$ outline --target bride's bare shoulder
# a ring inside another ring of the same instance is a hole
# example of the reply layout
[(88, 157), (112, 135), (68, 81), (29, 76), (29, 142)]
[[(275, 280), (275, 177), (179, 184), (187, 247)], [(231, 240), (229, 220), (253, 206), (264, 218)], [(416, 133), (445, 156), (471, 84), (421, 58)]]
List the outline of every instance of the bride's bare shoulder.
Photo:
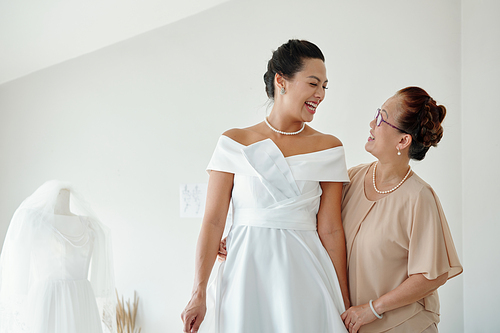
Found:
[(233, 140), (243, 145), (249, 145), (258, 141), (262, 140), (266, 138), (260, 131), (261, 124), (257, 124), (251, 127), (243, 128), (236, 128), (230, 129), (224, 132), (223, 135), (228, 137)]
[(317, 145), (319, 150), (327, 149), (342, 146), (342, 142), (336, 137), (332, 135), (328, 134), (322, 133), (314, 129), (310, 137), (313, 138)]

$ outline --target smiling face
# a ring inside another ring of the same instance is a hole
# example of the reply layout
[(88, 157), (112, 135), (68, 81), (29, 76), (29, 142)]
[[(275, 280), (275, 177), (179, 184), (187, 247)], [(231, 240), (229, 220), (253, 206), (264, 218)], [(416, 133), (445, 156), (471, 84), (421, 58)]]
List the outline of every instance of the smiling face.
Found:
[[(374, 118), (370, 123), (370, 134), (368, 141), (365, 145), (365, 149), (379, 160), (383, 160), (387, 158), (397, 158), (397, 146), (402, 150), (406, 148), (406, 144), (402, 144), (402, 140), (404, 137), (409, 135), (401, 132), (382, 121), (378, 127)], [(382, 105), (380, 113), (383, 119), (393, 125), (398, 126), (397, 118), (398, 112), (398, 106), (399, 102), (398, 97), (394, 96), (390, 98)]]
[(279, 96), (283, 107), (289, 115), (300, 121), (304, 121), (308, 122), (312, 120), (318, 106), (324, 98), (328, 81), (326, 75), (326, 68), (324, 62), (319, 59), (304, 59), (303, 69), (295, 74), (294, 77), (288, 80), (284, 79), (281, 83), (287, 93)]

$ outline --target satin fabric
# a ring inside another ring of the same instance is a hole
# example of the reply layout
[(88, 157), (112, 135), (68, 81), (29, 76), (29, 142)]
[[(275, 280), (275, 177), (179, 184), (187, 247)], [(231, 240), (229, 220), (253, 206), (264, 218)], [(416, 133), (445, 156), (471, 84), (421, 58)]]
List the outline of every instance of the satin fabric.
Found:
[(199, 332), (279, 333), (328, 332), (346, 332), (340, 316), (344, 309), (340, 288), (334, 266), (317, 233), (316, 220), (321, 194), (320, 181), (348, 182), (343, 148), (339, 147), (311, 153), (285, 157), (271, 139), (267, 139), (248, 146), (243, 145), (223, 135), (219, 140), (212, 158), (207, 169), (234, 173), (234, 184), (232, 193), (233, 223), (227, 239), (228, 257), (212, 277), (213, 281), (209, 288), (207, 304), (208, 310)]

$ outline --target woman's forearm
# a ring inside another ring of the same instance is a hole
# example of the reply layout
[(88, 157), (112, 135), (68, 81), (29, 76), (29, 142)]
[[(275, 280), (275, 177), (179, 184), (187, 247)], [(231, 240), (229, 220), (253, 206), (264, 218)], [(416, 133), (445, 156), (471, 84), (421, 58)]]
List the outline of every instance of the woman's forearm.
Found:
[(217, 223), (205, 222), (204, 220), (199, 236), (196, 250), (195, 265), (195, 275), (193, 289), (193, 293), (199, 293), (204, 294), (206, 290), (210, 274), (214, 264), (218, 251), (220, 240), (221, 240), (224, 228), (224, 223), (221, 222)]
[(396, 309), (415, 302), (427, 296), (437, 289), (437, 288), (445, 283), (448, 277), (448, 273), (444, 273), (433, 280), (429, 280), (421, 274), (416, 274), (411, 276), (395, 289), (385, 294), (373, 302), (374, 309), (379, 314)]
[(342, 222), (341, 211), (342, 183), (332, 182), (322, 182), (321, 187), (323, 192), (321, 198), (320, 205), (317, 216), (317, 228), (319, 237), (322, 243), (329, 255), (335, 268), (343, 297), (345, 307), (348, 308), (350, 305), (348, 288), (347, 269), (347, 264), (345, 238)]
[(348, 286), (347, 272), (346, 265), (346, 257), (345, 238), (344, 233), (342, 229), (331, 232), (325, 232), (319, 233), (320, 240), (327, 251), (334, 266), (336, 271), (346, 309), (350, 306)]
[(205, 207), (205, 211), (196, 250), (195, 259), (195, 275), (193, 289), (193, 294), (198, 293), (204, 294), (206, 290), (210, 274), (214, 264), (218, 251), (220, 241), (223, 233), (230, 201), (234, 175), (225, 172), (211, 171), (207, 191), (207, 199)]

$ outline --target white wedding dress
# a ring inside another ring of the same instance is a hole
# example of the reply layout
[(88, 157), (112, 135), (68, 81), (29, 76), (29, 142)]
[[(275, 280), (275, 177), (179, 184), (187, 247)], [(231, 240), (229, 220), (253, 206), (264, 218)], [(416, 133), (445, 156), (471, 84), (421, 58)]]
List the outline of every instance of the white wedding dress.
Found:
[(339, 315), (345, 310), (335, 269), (327, 252), (320, 241), (317, 231), (316, 217), (322, 192), (319, 182), (348, 182), (343, 146), (317, 152), (285, 157), (273, 141), (268, 139), (246, 146), (222, 135), (207, 169), (226, 172), (234, 174), (234, 184), (232, 192), (233, 224), (227, 238), (227, 259), (217, 270), (208, 291), (207, 312), (199, 332), (232, 333), (264, 333), (347, 332)]
[(81, 332), (102, 333), (101, 322), (95, 296), (88, 277), (89, 266), (94, 246), (94, 232), (89, 226), (89, 221), (85, 217), (72, 216), (60, 217), (66, 219), (66, 223), (71, 225), (74, 232), (64, 234), (55, 228), (52, 233), (43, 238), (36, 239), (33, 249), (33, 265), (32, 269), (38, 272), (36, 279), (32, 286), (28, 295), (28, 312), (31, 316), (30, 325), (30, 332)]
[(98, 220), (80, 196), (72, 189), (73, 201), (77, 211), (88, 216), (54, 215), (54, 206), (60, 188), (70, 188), (69, 184), (53, 181), (44, 184), (31, 196), (24, 201), (15, 213), (8, 230), (0, 259), (0, 333), (103, 333), (103, 325), (106, 332), (116, 332), (114, 280), (108, 231)]

